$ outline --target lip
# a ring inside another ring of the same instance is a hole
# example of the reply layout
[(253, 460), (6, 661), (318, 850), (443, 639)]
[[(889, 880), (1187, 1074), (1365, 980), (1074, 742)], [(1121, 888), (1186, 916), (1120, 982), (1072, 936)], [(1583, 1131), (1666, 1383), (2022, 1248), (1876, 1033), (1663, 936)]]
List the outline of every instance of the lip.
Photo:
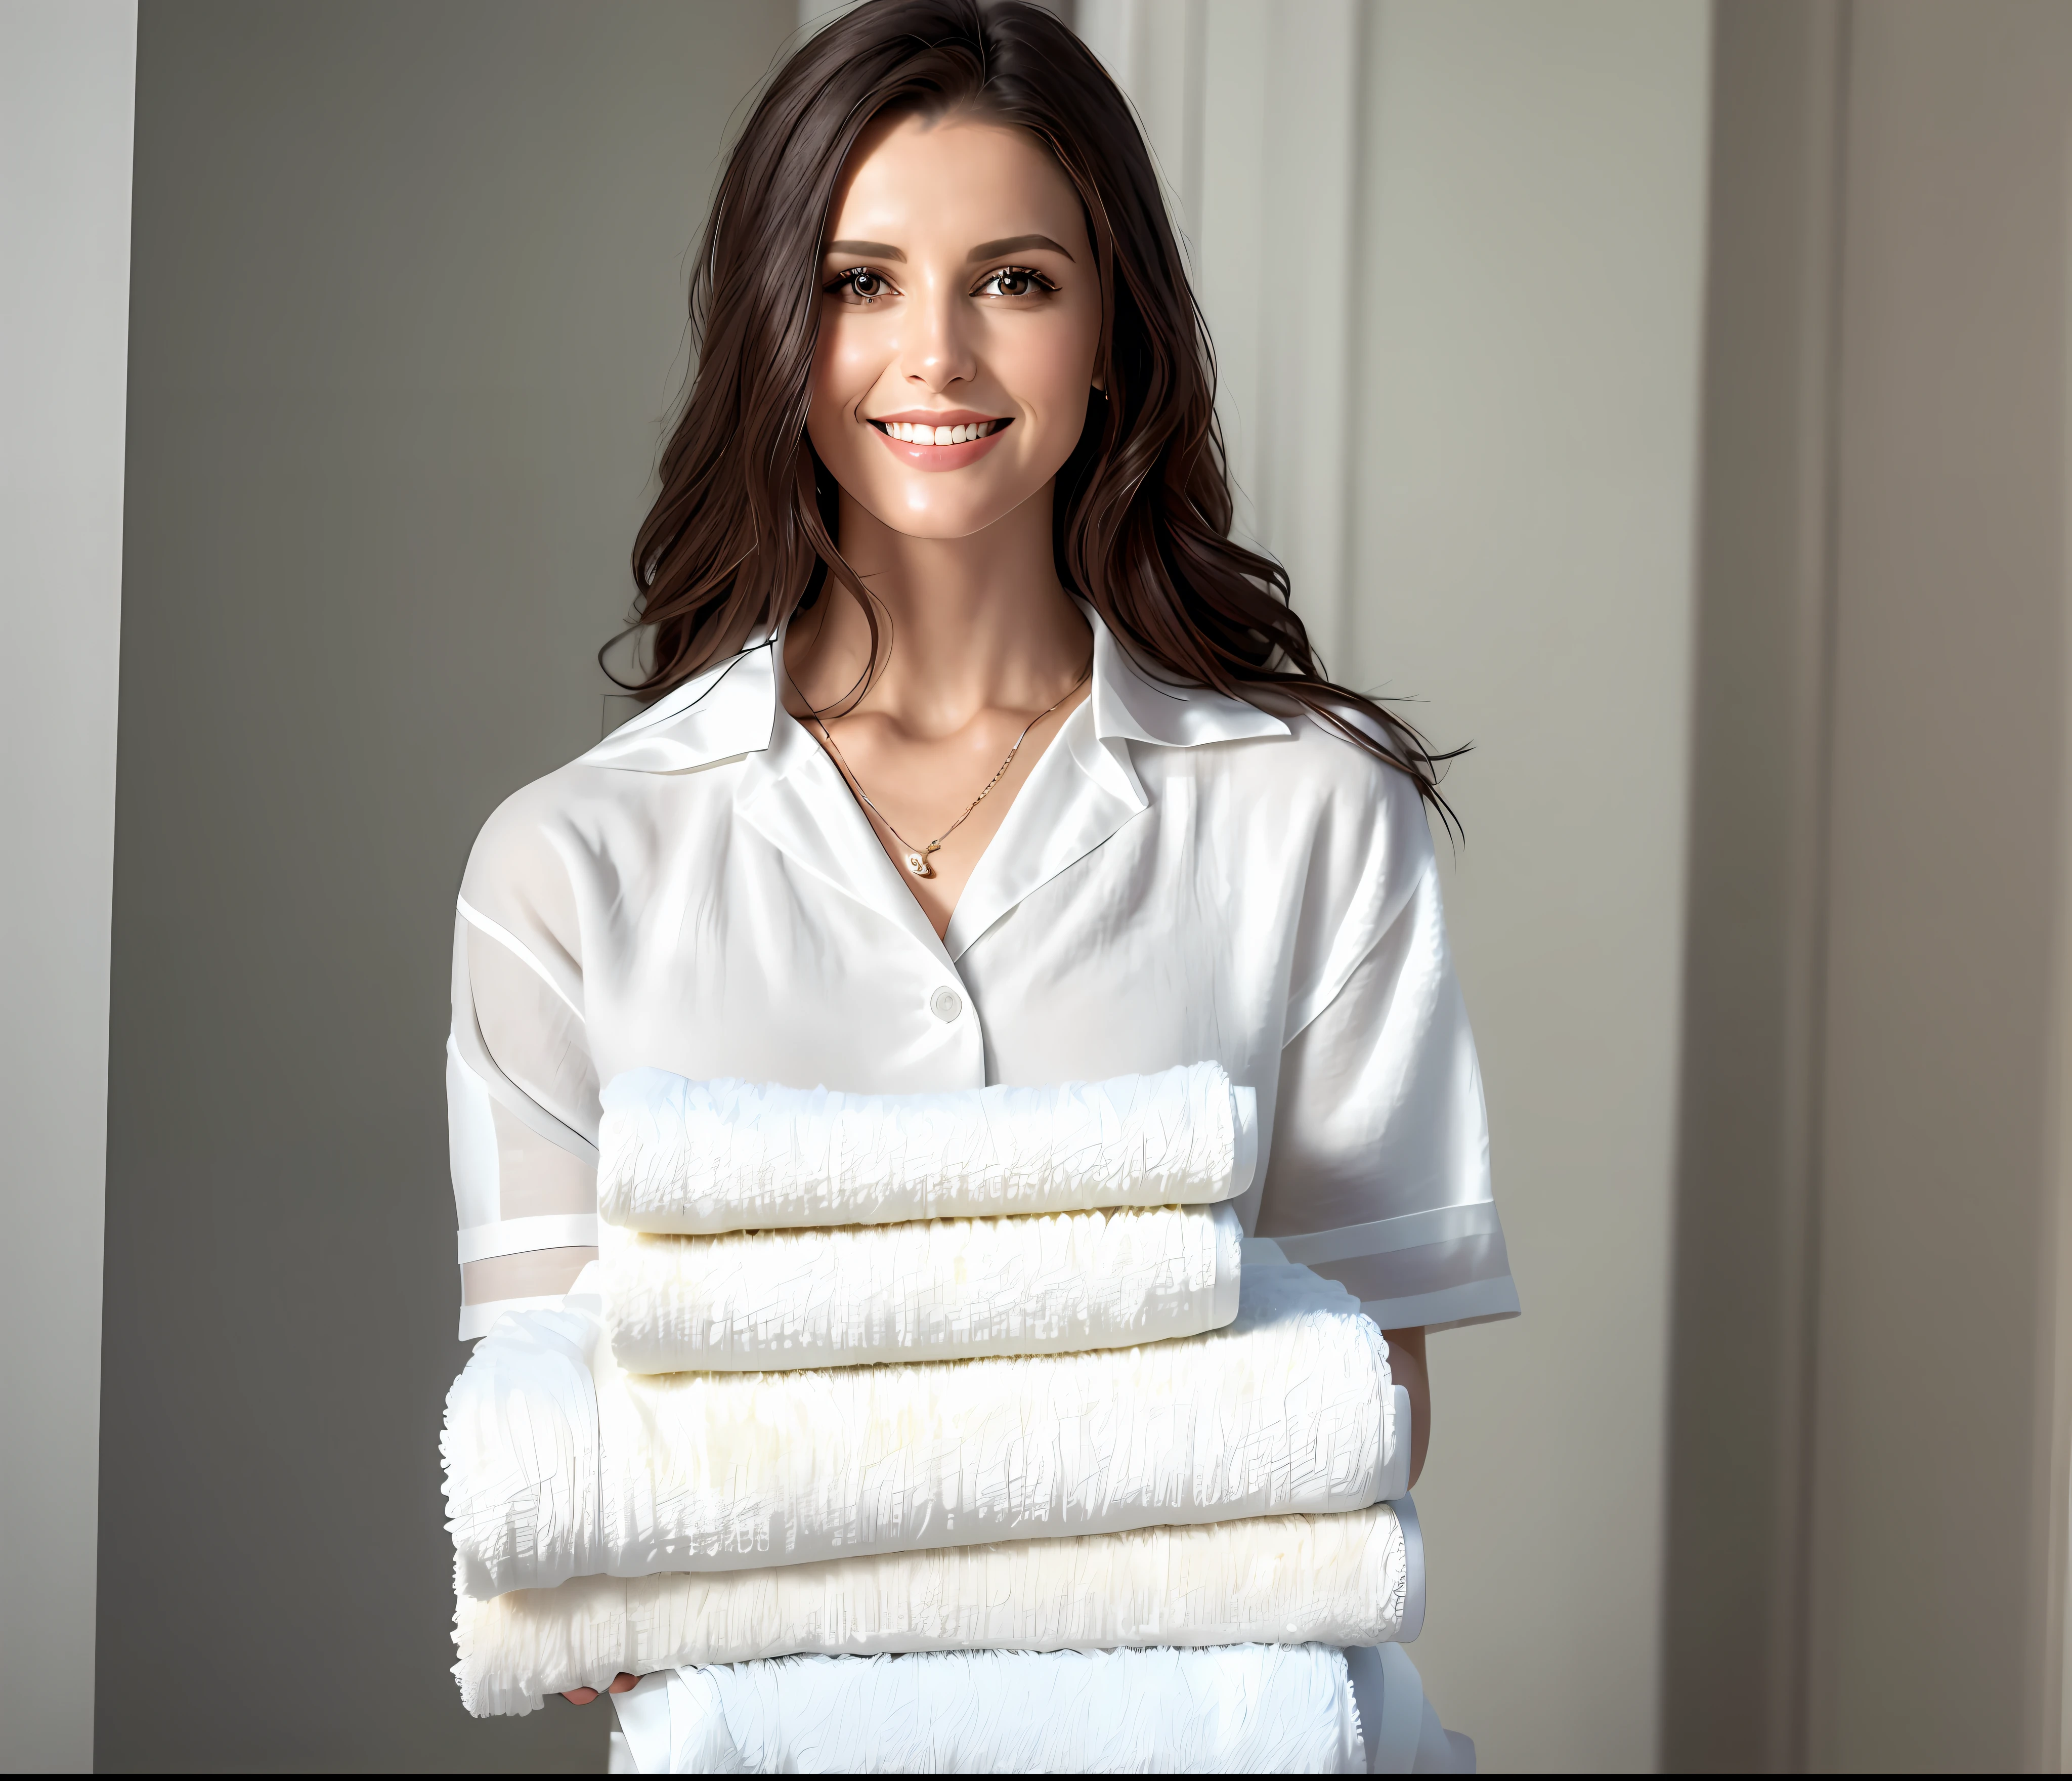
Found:
[[(971, 410), (911, 410), (867, 417), (868, 430), (902, 461), (912, 467), (931, 471), (948, 471), (967, 467), (986, 455), (1009, 431), (1013, 418)], [(949, 446), (924, 445), (895, 440), (875, 423), (946, 426), (972, 425), (989, 421), (1001, 421), (1003, 424), (984, 438)]]

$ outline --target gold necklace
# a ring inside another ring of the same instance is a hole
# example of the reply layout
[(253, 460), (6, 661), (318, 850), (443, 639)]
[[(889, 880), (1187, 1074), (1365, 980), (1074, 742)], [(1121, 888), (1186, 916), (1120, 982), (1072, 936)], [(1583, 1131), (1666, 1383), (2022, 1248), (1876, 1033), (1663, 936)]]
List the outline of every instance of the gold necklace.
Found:
[(1089, 677), (1092, 664), (1090, 658), (1087, 667), (1059, 700), (1024, 726), (999, 767), (957, 818), (934, 840), (917, 849), (901, 834), (867, 793), (817, 713), (808, 713), (845, 775), (859, 798), (904, 849), (904, 862), (908, 870), (919, 879), (936, 876), (929, 858), (983, 801), (1008, 771), (1030, 732), (1071, 697)]

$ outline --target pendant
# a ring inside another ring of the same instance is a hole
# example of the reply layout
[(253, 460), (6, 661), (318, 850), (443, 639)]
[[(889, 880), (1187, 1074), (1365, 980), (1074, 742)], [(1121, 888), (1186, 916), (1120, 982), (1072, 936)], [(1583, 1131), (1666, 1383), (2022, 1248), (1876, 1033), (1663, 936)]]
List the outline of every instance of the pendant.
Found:
[(905, 856), (906, 864), (912, 874), (919, 878), (929, 878), (935, 875), (925, 853), (911, 852)]

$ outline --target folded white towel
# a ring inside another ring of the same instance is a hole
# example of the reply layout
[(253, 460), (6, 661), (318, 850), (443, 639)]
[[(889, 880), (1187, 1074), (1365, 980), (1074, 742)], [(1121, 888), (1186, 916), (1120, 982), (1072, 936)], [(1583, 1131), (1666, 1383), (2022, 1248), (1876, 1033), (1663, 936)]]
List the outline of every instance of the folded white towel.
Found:
[(467, 1710), (479, 1715), (525, 1713), (557, 1691), (607, 1686), (617, 1674), (796, 1654), (976, 1649), (1046, 1650), (1279, 1643), (1359, 1646), (1392, 1642), (1421, 1620), (1422, 1599), (1413, 1599), (1408, 1519), (1386, 1503), (1350, 1514), (1287, 1516), (852, 1558), (717, 1574), (670, 1573), (627, 1581), (591, 1575), (553, 1588), (457, 1601), (455, 1672)]
[(611, 1362), (599, 1322), (577, 1309), (509, 1313), (479, 1345), (447, 1399), (446, 1491), (462, 1586), (471, 1596), (553, 1586), (571, 1577), (737, 1569), (876, 1553), (1271, 1515), (1351, 1511), (1379, 1501), (1394, 1473), (1396, 1410), (1383, 1335), (1344, 1288), (1292, 1264), (1244, 1268), (1238, 1318), (1226, 1330), (1121, 1351), (784, 1372), (628, 1375)]
[(640, 1233), (602, 1224), (600, 1261), (613, 1357), (627, 1372), (778, 1370), (1106, 1349), (1197, 1334), (1228, 1324), (1237, 1314), (1241, 1230), (1235, 1210), (1227, 1205), (1138, 1208), (690, 1236)]
[(602, 1091), (598, 1187), (601, 1216), (632, 1229), (690, 1234), (1215, 1202), (1236, 1197), (1249, 1186), (1256, 1163), (1256, 1096), (1212, 1061), (1095, 1083), (878, 1096), (725, 1080), (697, 1082), (649, 1067), (620, 1073)]
[(689, 1774), (1365, 1773), (1368, 1764), (1345, 1653), (1314, 1643), (1092, 1651), (968, 1651), (869, 1657), (800, 1656), (656, 1672), (630, 1693), (611, 1697), (641, 1773)]

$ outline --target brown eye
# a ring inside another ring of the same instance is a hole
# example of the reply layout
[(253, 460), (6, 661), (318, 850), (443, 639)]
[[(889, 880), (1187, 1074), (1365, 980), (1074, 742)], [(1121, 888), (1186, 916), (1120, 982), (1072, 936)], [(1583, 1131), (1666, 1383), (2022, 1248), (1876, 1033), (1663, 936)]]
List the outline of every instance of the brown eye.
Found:
[(1056, 286), (1038, 273), (1028, 268), (1007, 267), (997, 269), (982, 281), (979, 288), (981, 294), (1008, 298), (1023, 298), (1056, 290)]
[(853, 268), (839, 274), (824, 288), (832, 294), (847, 294), (865, 302), (874, 302), (890, 294), (890, 283), (880, 274), (867, 268)]

